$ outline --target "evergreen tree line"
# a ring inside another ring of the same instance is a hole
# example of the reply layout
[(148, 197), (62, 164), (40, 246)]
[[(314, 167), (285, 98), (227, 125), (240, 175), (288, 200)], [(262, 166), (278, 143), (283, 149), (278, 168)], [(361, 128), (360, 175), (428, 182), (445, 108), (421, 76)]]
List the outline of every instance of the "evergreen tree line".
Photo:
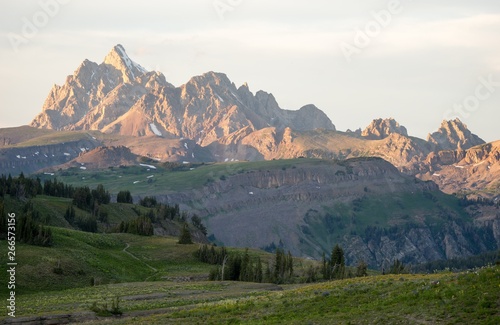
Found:
[[(72, 203), (66, 210), (64, 217), (68, 222), (71, 225), (78, 228), (83, 231), (90, 232), (97, 232), (98, 228), (98, 220), (102, 222), (107, 222), (107, 213), (102, 211), (98, 213), (99, 217), (93, 214), (89, 216), (83, 215), (77, 215)], [(153, 226), (151, 217), (147, 215), (143, 215), (136, 218), (136, 219), (128, 221), (122, 221), (116, 226), (110, 230), (110, 232), (121, 233), (127, 233), (148, 236), (153, 235)]]
[[(178, 204), (173, 205), (158, 203), (156, 196), (147, 196), (140, 199), (138, 204), (144, 207), (154, 209), (155, 213), (152, 219), (153, 221), (158, 220), (168, 220), (181, 222), (186, 223), (189, 217), (188, 213), (184, 211), (180, 211), (180, 208)], [(196, 214), (191, 215), (191, 223), (195, 228), (199, 230), (205, 235), (207, 235), (207, 229), (203, 224), (201, 218)], [(124, 198), (128, 196), (131, 193), (122, 193), (120, 196)]]
[(230, 254), (225, 256), (221, 265), (218, 265), (209, 272), (209, 279), (213, 281), (222, 280), (234, 281), (255, 282), (259, 283), (264, 282), (269, 282), (270, 278), (264, 278), (262, 263), (260, 257), (255, 258), (251, 258), (247, 248), (242, 257), (241, 254), (237, 253)]
[(251, 257), (247, 248), (243, 255), (236, 253), (229, 253), (225, 247), (217, 247), (214, 245), (209, 246), (205, 244), (199, 248), (195, 255), (201, 262), (216, 265), (210, 272), (209, 279), (213, 281), (220, 280), (236, 281), (255, 282), (259, 283), (263, 282), (274, 283), (281, 283), (292, 282), (292, 278), (294, 274), (293, 259), (289, 251), (286, 255), (283, 249), (279, 248), (276, 251), (275, 258), (273, 266), (267, 263), (265, 269), (260, 257)]
[(105, 190), (103, 185), (99, 184), (96, 189), (90, 190), (90, 187), (75, 187), (63, 183), (56, 179), (44, 181), (43, 186), (39, 178), (34, 179), (25, 177), (22, 172), (18, 177), (13, 177), (9, 174), (7, 178), (4, 174), (0, 176), (0, 196), (9, 195), (15, 198), (32, 198), (38, 195), (44, 195), (56, 197), (72, 198), (75, 205), (81, 209), (91, 211), (97, 205), (109, 203), (111, 198), (109, 192)]
[(93, 211), (98, 210), (98, 206), (102, 204), (109, 204), (111, 199), (109, 192), (105, 190), (104, 186), (101, 184), (99, 184), (96, 189), (90, 190), (90, 188), (86, 186), (84, 187), (79, 187), (75, 188), (72, 198), (73, 198), (73, 204), (77, 206), (78, 208), (92, 212)]
[(57, 178), (52, 179), (54, 180), (49, 179), (44, 181), (43, 188), (43, 195), (55, 197), (72, 198), (74, 194), (75, 188), (71, 185), (64, 184), (64, 183), (57, 180)]
[[(0, 175), (0, 196), (9, 195), (16, 198), (31, 198), (41, 194), (49, 196), (69, 198), (73, 199), (72, 205), (82, 210), (90, 212), (91, 216), (77, 215), (75, 213), (74, 207), (68, 207), (64, 218), (73, 226), (85, 231), (96, 232), (97, 230), (98, 221), (108, 223), (108, 216), (106, 212), (102, 211), (101, 205), (109, 204), (111, 200), (111, 196), (101, 183), (92, 191), (88, 186), (78, 187), (65, 184), (56, 178), (47, 180), (42, 184), (39, 178), (34, 179), (25, 177), (21, 172), (19, 177)], [(146, 214), (151, 223), (162, 220), (170, 220), (185, 223), (189, 217), (188, 213), (184, 211), (180, 211), (179, 205), (159, 204), (155, 196), (147, 196), (139, 200), (139, 205), (153, 209)], [(139, 233), (146, 235), (151, 234), (149, 222), (142, 218), (138, 218), (129, 222), (124, 222), (122, 227), (117, 227), (125, 232)], [(130, 191), (120, 191), (117, 196), (117, 202), (133, 204), (133, 198)], [(200, 217), (195, 214), (191, 218), (192, 225), (206, 236), (207, 232), (207, 228), (203, 225)], [(136, 208), (137, 215), (141, 215), (140, 214)]]
[[(44, 195), (57, 197), (72, 198), (72, 202), (65, 211), (64, 218), (71, 226), (87, 232), (98, 232), (98, 222), (108, 223), (108, 214), (101, 207), (111, 202), (111, 194), (100, 184), (93, 190), (86, 186), (80, 187), (65, 184), (56, 179), (44, 181), (43, 186), (39, 178), (27, 178), (21, 173), (19, 177), (0, 175), (0, 199), (9, 194), (12, 198), (22, 199), (31, 198), (37, 195)], [(171, 220), (185, 223), (183, 230), (187, 239), (183, 240), (188, 244), (192, 243), (190, 231), (186, 223), (189, 216), (187, 212), (181, 211), (178, 205), (159, 204), (155, 196), (147, 196), (139, 201), (142, 206), (150, 208), (144, 215), (137, 208), (133, 207), (138, 216), (135, 220), (123, 221), (109, 231), (149, 236), (153, 235), (154, 230), (153, 223), (162, 220)], [(29, 200), (23, 209), (23, 216), (18, 216), (18, 221), (22, 222), (23, 230), (21, 241), (38, 245), (49, 245), (52, 241), (50, 228), (39, 226), (39, 224), (49, 224), (50, 215), (46, 214), (43, 220), (33, 206)], [(133, 204), (133, 199), (130, 191), (120, 191), (117, 196), (117, 201), (121, 203), (128, 203)], [(192, 225), (206, 235), (207, 231), (199, 216), (195, 214), (191, 218)], [(0, 237), (6, 235), (7, 225), (6, 215), (2, 214), (0, 221)], [(77, 213), (76, 208), (89, 212), (90, 214)]]
[(152, 236), (154, 232), (154, 228), (152, 222), (150, 218), (146, 216), (140, 216), (135, 219), (128, 221), (121, 221), (120, 223), (112, 232), (126, 233), (145, 236)]
[(30, 178), (26, 178), (22, 172), (18, 177), (13, 178), (10, 174), (6, 176), (2, 174), (0, 177), (0, 197), (5, 197), (7, 194), (14, 198), (31, 198), (43, 193), (43, 188), (41, 182), (39, 178), (34, 179)]
[(454, 271), (461, 271), (485, 266), (490, 265), (500, 264), (500, 250), (495, 250), (497, 251), (493, 251), (480, 254), (463, 258), (456, 258), (448, 260), (439, 260), (426, 263), (418, 265), (412, 267), (412, 272), (427, 273), (431, 273), (437, 271), (448, 269)]
[(17, 220), (16, 233), (16, 240), (20, 241), (28, 244), (40, 246), (51, 246), (53, 242), (52, 237), (52, 232), (50, 228), (41, 224), (35, 222), (31, 214), (27, 214), (22, 216)]
[[(17, 242), (28, 243), (26, 244), (41, 246), (51, 246), (53, 242), (52, 237), (52, 232), (50, 228), (40, 224), (40, 215), (37, 211), (33, 209), (31, 202), (27, 202), (23, 209), (23, 213), (16, 216), (16, 221), (15, 228), (16, 226), (15, 238)], [(5, 212), (3, 199), (0, 199), (0, 238), (4, 239), (7, 238), (8, 230), (8, 223), (7, 221), (8, 217)]]
[(117, 195), (117, 203), (124, 203), (133, 204), (133, 198), (130, 192), (131, 191), (120, 191)]
[(286, 255), (283, 248), (277, 248), (276, 251), (275, 256), (274, 271), (272, 275), (272, 282), (279, 284), (288, 282), (292, 279), (293, 273), (293, 258), (289, 250)]
[(216, 247), (215, 245), (210, 245), (210, 249), (207, 244), (203, 244), (205, 245), (200, 246), (198, 250), (194, 253), (196, 258), (203, 263), (214, 265), (222, 265), (225, 257), (228, 255), (228, 251), (224, 246), (220, 247)]
[(64, 217), (67, 222), (72, 226), (86, 232), (97, 232), (98, 228), (98, 221), (107, 221), (107, 214), (99, 211), (99, 207), (97, 205), (96, 208), (98, 209), (94, 209), (90, 215), (77, 215), (73, 204), (71, 204), (66, 210)]
[(481, 197), (473, 198), (475, 199), (469, 198), (466, 197), (468, 196), (464, 196), (459, 199), (459, 205), (465, 207), (467, 207), (473, 205), (479, 205), (494, 206), (499, 209), (500, 204), (500, 200), (495, 201), (491, 199)]

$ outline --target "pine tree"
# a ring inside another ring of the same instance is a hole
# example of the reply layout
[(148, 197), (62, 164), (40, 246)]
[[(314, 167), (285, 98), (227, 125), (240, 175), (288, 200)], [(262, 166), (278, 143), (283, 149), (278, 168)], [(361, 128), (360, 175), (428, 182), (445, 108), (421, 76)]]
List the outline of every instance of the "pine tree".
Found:
[(288, 251), (286, 262), (286, 272), (288, 273), (288, 277), (291, 278), (292, 278), (293, 274), (293, 258), (290, 251)]
[(398, 259), (396, 259), (391, 266), (389, 272), (389, 274), (398, 274), (407, 273), (407, 271), (405, 265)]
[(324, 280), (329, 280), (331, 277), (331, 269), (329, 266), (330, 262), (326, 259), (325, 253), (323, 251), (322, 258), (322, 275)]
[(335, 279), (341, 279), (345, 277), (345, 261), (343, 249), (337, 244), (333, 248), (331, 256), (330, 265), (331, 273), (332, 271), (331, 277)]
[(368, 275), (367, 272), (367, 265), (365, 261), (363, 260), (362, 260), (358, 262), (356, 269), (356, 277), (363, 277)]
[(263, 280), (263, 272), (262, 263), (260, 257), (258, 257), (255, 269), (254, 276), (254, 282), (261, 283)]
[(275, 279), (274, 281), (273, 277), (269, 263), (267, 263), (265, 272), (263, 282), (269, 282), (267, 283), (275, 282)]
[(71, 225), (74, 223), (75, 217), (75, 210), (72, 204), (67, 208), (67, 209), (64, 216), (65, 220)]
[(120, 203), (126, 203), (133, 204), (133, 199), (131, 194), (130, 191), (126, 190), (128, 191), (120, 191), (117, 195), (117, 202)]
[(203, 224), (201, 219), (198, 215), (194, 214), (191, 218), (191, 222), (194, 227), (198, 229), (205, 235), (207, 235), (207, 230), (205, 226)]
[(285, 255), (284, 250), (281, 248), (277, 248), (275, 257), (274, 282), (278, 284), (284, 282), (285, 278), (285, 274), (287, 270), (287, 259)]
[(251, 268), (252, 266), (250, 262), (250, 256), (249, 258), (248, 248), (246, 248), (245, 252), (242, 259), (240, 276), (239, 279), (241, 281), (247, 281), (245, 282), (251, 281)]
[(180, 244), (193, 244), (190, 231), (187, 224), (184, 224), (183, 228), (179, 237), (179, 241), (177, 242)]

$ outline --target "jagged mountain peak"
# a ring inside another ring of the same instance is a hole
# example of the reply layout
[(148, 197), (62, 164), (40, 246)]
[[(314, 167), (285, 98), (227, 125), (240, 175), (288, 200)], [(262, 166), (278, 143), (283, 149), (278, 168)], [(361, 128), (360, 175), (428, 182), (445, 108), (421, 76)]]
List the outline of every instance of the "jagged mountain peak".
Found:
[(204, 146), (247, 127), (253, 131), (269, 127), (283, 128), (290, 127), (294, 130), (311, 130), (317, 128), (335, 130), (335, 126), (325, 114), (313, 105), (308, 105), (296, 111), (282, 109), (272, 94), (260, 90), (254, 95), (245, 84), (237, 88), (226, 74), (212, 71), (193, 77), (181, 87), (175, 87), (167, 82), (164, 75), (156, 71), (149, 72), (130, 59), (122, 45), (118, 44), (106, 56), (103, 63), (99, 64), (86, 60), (81, 64), (74, 74), (68, 77), (64, 85), (54, 87), (47, 98), (42, 112), (32, 122), (33, 127), (67, 130), (99, 130), (109, 133), (117, 133), (122, 135), (145, 136), (157, 135), (191, 139)]
[(404, 136), (408, 136), (407, 129), (403, 126), (398, 123), (394, 118), (388, 118), (384, 119), (380, 118), (372, 121), (368, 127), (361, 133), (362, 136), (369, 139), (375, 139), (373, 140), (383, 139), (394, 133), (400, 134)]
[(436, 132), (429, 134), (427, 138), (428, 142), (433, 143), (443, 150), (468, 149), (477, 145), (485, 144), (485, 141), (471, 132), (467, 127), (460, 119), (457, 118), (453, 120), (443, 120), (440, 127)]
[(225, 73), (211, 71), (204, 73), (201, 75), (193, 77), (191, 80), (213, 82), (218, 85), (222, 83), (230, 83), (229, 79)]
[(207, 91), (211, 94), (214, 90), (219, 90), (222, 92), (217, 95), (223, 95), (223, 93), (230, 91), (234, 93), (237, 91), (235, 84), (231, 82), (227, 75), (223, 73), (210, 71), (200, 75), (192, 77), (188, 82), (180, 87), (185, 93), (186, 91), (194, 95), (199, 92), (206, 93)]
[(140, 75), (147, 73), (148, 71), (144, 68), (130, 59), (126, 52), (124, 47), (120, 44), (118, 44), (109, 52), (105, 58), (103, 63), (107, 65), (111, 66), (118, 70), (122, 72), (123, 82), (130, 82)]

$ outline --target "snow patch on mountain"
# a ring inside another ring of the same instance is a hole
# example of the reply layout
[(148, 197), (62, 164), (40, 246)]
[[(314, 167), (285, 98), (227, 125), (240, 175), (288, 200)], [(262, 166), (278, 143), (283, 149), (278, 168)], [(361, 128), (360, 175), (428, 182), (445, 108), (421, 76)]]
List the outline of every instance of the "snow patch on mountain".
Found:
[(130, 71), (134, 79), (135, 77), (135, 76), (133, 72), (133, 67), (134, 67), (142, 73), (147, 73), (148, 71), (144, 68), (130, 59), (128, 55), (126, 54), (125, 50), (122, 45), (117, 45), (116, 48), (120, 53), (121, 58), (122, 58), (125, 63), (127, 67)]
[(162, 135), (162, 134), (155, 124), (153, 123), (151, 123), (149, 124), (152, 132), (156, 135), (161, 137)]

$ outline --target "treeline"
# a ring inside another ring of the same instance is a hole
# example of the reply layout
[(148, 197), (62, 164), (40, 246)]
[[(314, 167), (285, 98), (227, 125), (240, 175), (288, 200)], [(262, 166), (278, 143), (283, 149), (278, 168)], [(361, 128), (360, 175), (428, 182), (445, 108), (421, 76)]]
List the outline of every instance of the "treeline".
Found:
[(33, 179), (25, 177), (22, 172), (18, 177), (13, 178), (10, 174), (8, 176), (2, 175), (0, 177), (0, 197), (5, 197), (7, 194), (14, 198), (31, 198), (43, 193), (43, 188), (41, 182), (39, 178)]
[(40, 178), (26, 178), (22, 172), (18, 177), (13, 177), (9, 174), (8, 176), (0, 175), (0, 196), (10, 195), (11, 197), (19, 199), (28, 199), (36, 197), (38, 195), (43, 195), (55, 197), (72, 198), (75, 205), (81, 209), (90, 210), (94, 208), (95, 204), (108, 204), (111, 199), (110, 193), (105, 190), (103, 185), (99, 184), (96, 189), (92, 190), (88, 186), (80, 187), (75, 187), (71, 185), (64, 184), (56, 179), (52, 180), (45, 180), (42, 186)]
[(495, 251), (487, 252), (481, 254), (463, 258), (457, 258), (446, 260), (439, 260), (413, 266), (411, 270), (418, 273), (430, 273), (443, 270), (448, 269), (452, 271), (461, 271), (485, 266), (490, 265), (500, 264), (500, 249)]
[(213, 281), (224, 280), (233, 281), (277, 283), (277, 284), (293, 282), (294, 273), (293, 258), (289, 251), (286, 255), (283, 249), (279, 248), (276, 251), (275, 258), (272, 264), (268, 262), (265, 266), (259, 256), (251, 256), (247, 248), (243, 254), (235, 252), (229, 253), (225, 247), (217, 247), (213, 245), (209, 246), (205, 244), (199, 248), (195, 255), (201, 262), (216, 265), (209, 273), (209, 279)]
[(479, 205), (494, 206), (499, 209), (500, 205), (500, 200), (495, 200), (481, 197), (473, 198), (475, 199), (469, 198), (468, 199), (465, 195), (461, 197), (459, 197), (459, 205), (465, 207), (467, 207), (473, 205)]
[(128, 221), (121, 221), (119, 225), (113, 230), (111, 232), (127, 233), (145, 236), (152, 236), (154, 232), (154, 228), (152, 222), (150, 218), (146, 216), (140, 216), (134, 220)]
[(225, 247), (216, 247), (213, 245), (209, 247), (205, 244), (199, 248), (195, 255), (199, 260), (205, 263), (216, 265), (209, 273), (209, 278), (211, 281), (222, 280), (234, 281), (257, 282), (270, 282), (268, 278), (264, 278), (262, 263), (260, 257), (251, 257), (247, 248), (243, 256), (238, 253), (229, 253)]
[[(33, 209), (33, 205), (28, 201), (23, 208), (23, 213), (20, 215), (16, 215), (15, 220), (15, 232), (13, 232), (16, 241), (33, 245), (42, 246), (51, 246), (53, 242), (52, 237), (52, 232), (50, 228), (45, 226), (40, 223), (41, 219), (40, 214)], [(8, 217), (5, 213), (4, 203), (3, 199), (0, 199), (0, 238), (5, 239), (13, 236), (9, 232)]]
[[(107, 209), (102, 207), (111, 202), (111, 196), (101, 183), (95, 189), (91, 189), (87, 186), (74, 186), (65, 184), (55, 178), (47, 180), (42, 183), (39, 178), (27, 178), (21, 173), (19, 177), (0, 175), (0, 200), (3, 208), (3, 198), (7, 195), (14, 199), (28, 202), (18, 220), (26, 218), (26, 222), (22, 224), (31, 230), (24, 231), (23, 240), (28, 243), (47, 245), (52, 242), (50, 228), (44, 227), (50, 223), (50, 214), (44, 214), (44, 218), (34, 209), (30, 200), (38, 195), (67, 198), (72, 199), (64, 214), (64, 219), (73, 227), (88, 232), (97, 232), (99, 223), (105, 224), (108, 232), (118, 232), (149, 236), (154, 233), (154, 223), (168, 220), (185, 224), (190, 220), (193, 227), (206, 235), (207, 231), (200, 217), (195, 214), (191, 216), (186, 211), (181, 211), (178, 204), (172, 205), (159, 203), (155, 196), (147, 196), (139, 200), (139, 205), (148, 209), (140, 209), (136, 206), (131, 207), (138, 217), (132, 220), (122, 221), (113, 227), (109, 225)], [(117, 196), (117, 202), (133, 204), (133, 198), (130, 191), (120, 191)], [(5, 236), (7, 216), (3, 213), (0, 219), (0, 236)], [(190, 227), (184, 227), (189, 231)]]
[[(72, 203), (66, 210), (64, 216), (65, 220), (72, 226), (86, 232), (97, 232), (98, 228), (98, 219), (94, 213), (87, 215), (83, 215), (79, 214), (77, 217), (76, 211)], [(102, 221), (102, 216), (107, 215), (101, 211), (100, 216)]]
[(321, 281), (327, 281), (355, 277), (367, 276), (367, 263), (360, 261), (353, 273), (353, 268), (347, 268), (345, 262), (344, 251), (338, 244), (332, 250), (330, 258), (323, 257), (322, 263), (319, 266), (312, 262), (307, 268), (301, 265), (300, 272), (297, 274), (295, 263), (290, 251), (286, 252), (281, 246), (275, 249), (274, 257), (268, 261), (263, 263), (259, 256), (252, 257), (247, 248), (243, 254), (236, 252), (228, 252), (227, 248), (205, 245), (200, 246), (194, 256), (202, 262), (217, 266), (210, 271), (209, 280), (223, 280), (272, 283), (279, 284), (301, 282), (305, 282), (309, 283)]
[(190, 218), (186, 211), (181, 211), (178, 204), (173, 205), (158, 203), (156, 197), (152, 196), (147, 196), (143, 198), (140, 198), (139, 203), (141, 206), (152, 209), (152, 213), (150, 216), (153, 221), (158, 220), (165, 220), (176, 221), (182, 223), (186, 223), (190, 219), (191, 223), (195, 228), (199, 230), (205, 235), (207, 235), (207, 229), (203, 224), (201, 218), (197, 214), (193, 214)]

